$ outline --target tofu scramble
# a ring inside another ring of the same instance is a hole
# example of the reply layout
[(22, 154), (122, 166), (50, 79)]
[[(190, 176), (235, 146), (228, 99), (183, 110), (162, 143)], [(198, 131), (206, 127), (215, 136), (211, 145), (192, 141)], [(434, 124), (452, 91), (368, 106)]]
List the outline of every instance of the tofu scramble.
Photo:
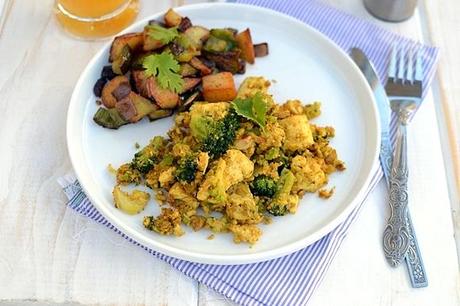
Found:
[(195, 102), (189, 110), (176, 114), (174, 125), (168, 133), (168, 138), (155, 136), (148, 145), (136, 153), (132, 161), (119, 167), (116, 174), (117, 184), (113, 192), (115, 206), (130, 214), (139, 213), (149, 201), (149, 194), (141, 191), (125, 192), (120, 189), (120, 185), (135, 184), (144, 184), (156, 192), (156, 197), (161, 207), (160, 216), (145, 216), (143, 223), (146, 228), (160, 234), (180, 236), (184, 233), (183, 226), (190, 226), (194, 231), (208, 229), (215, 233), (230, 232), (235, 243), (256, 243), (262, 234), (259, 224), (269, 224), (273, 216), (277, 217), (296, 213), (301, 198), (307, 193), (316, 193), (323, 198), (331, 197), (333, 188), (326, 194), (324, 188), (331, 173), (344, 170), (345, 166), (329, 143), (335, 132), (333, 127), (320, 127), (309, 121), (320, 115), (320, 102), (304, 105), (298, 100), (290, 100), (282, 104), (276, 104), (268, 91), (270, 82), (261, 77), (247, 77), (239, 88), (237, 98), (232, 102)]

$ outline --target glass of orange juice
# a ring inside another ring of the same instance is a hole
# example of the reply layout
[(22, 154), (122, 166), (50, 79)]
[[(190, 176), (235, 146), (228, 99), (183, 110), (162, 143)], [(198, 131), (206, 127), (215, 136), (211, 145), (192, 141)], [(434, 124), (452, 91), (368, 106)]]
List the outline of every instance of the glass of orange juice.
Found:
[(56, 0), (54, 10), (55, 15), (58, 21), (65, 30), (72, 35), (84, 39), (99, 39), (111, 36), (119, 32), (132, 23), (135, 19), (139, 10), (139, 0)]

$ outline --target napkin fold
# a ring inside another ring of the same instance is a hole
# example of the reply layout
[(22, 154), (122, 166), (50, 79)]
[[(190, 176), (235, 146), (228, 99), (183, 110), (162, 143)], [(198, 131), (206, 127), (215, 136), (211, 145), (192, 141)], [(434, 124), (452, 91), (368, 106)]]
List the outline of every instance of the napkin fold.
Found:
[[(90, 202), (72, 173), (58, 180), (69, 200), (68, 205), (77, 212), (90, 218), (116, 232), (137, 246), (141, 247), (154, 256), (166, 262), (186, 275), (204, 284), (237, 303), (244, 305), (305, 305), (321, 281), (342, 242), (361, 209), (365, 200), (349, 215), (345, 221), (328, 234), (310, 246), (289, 255), (268, 261), (253, 264), (224, 266), (220, 265), (199, 264), (178, 259), (161, 254), (140, 244), (123, 233), (102, 216)], [(382, 81), (386, 78), (386, 69), (390, 52), (393, 44), (405, 50), (421, 50), (424, 64), (423, 87), (425, 96), (433, 78), (438, 57), (438, 48), (426, 46), (388, 31), (315, 0), (271, 0), (241, 0), (236, 2), (266, 7), (294, 17), (319, 30), (346, 51), (353, 47), (360, 47), (373, 62)], [(365, 199), (382, 177), (382, 172), (380, 168), (374, 175), (366, 193)], [(394, 134), (395, 127), (393, 124), (392, 129)]]

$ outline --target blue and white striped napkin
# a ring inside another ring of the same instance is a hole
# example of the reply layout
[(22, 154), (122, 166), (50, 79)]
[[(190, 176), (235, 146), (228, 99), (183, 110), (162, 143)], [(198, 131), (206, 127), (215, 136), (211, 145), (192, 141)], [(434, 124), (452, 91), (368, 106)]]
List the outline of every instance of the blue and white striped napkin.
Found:
[[(299, 251), (284, 257), (260, 263), (245, 265), (223, 266), (192, 263), (163, 255), (141, 245), (124, 234), (107, 221), (95, 208), (87, 198), (73, 175), (69, 175), (58, 180), (70, 200), (68, 205), (73, 209), (118, 233), (135, 245), (143, 248), (153, 256), (165, 261), (178, 270), (242, 305), (305, 305), (323, 278), (350, 226), (359, 214), (362, 204), (354, 210), (344, 222), (317, 242)], [(361, 48), (373, 62), (381, 78), (385, 79), (386, 70), (391, 47), (395, 44), (406, 50), (420, 48), (424, 59), (424, 96), (433, 78), (438, 55), (437, 48), (425, 46), (387, 31), (367, 22), (340, 11), (315, 0), (271, 0), (241, 0), (237, 2), (267, 7), (292, 16), (319, 30), (338, 44), (343, 50), (349, 50), (353, 46)], [(368, 195), (382, 177), (382, 173), (380, 169), (373, 178), (367, 192)]]

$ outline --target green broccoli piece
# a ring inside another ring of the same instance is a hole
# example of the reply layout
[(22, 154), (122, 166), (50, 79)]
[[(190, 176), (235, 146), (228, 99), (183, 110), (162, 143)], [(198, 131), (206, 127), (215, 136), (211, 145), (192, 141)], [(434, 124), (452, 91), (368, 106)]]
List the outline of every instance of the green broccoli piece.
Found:
[(278, 203), (271, 203), (270, 205), (266, 207), (266, 210), (271, 214), (274, 216), (282, 216), (286, 215), (287, 211), (288, 211), (287, 206), (283, 205), (281, 205)]
[(149, 144), (136, 153), (131, 163), (132, 168), (137, 170), (143, 174), (145, 174), (150, 171), (153, 167), (161, 158), (162, 149), (163, 149), (166, 143), (164, 138), (160, 136), (156, 136), (151, 140)]
[(290, 170), (284, 169), (283, 170), (280, 177), (277, 183), (277, 189), (275, 194), (272, 200), (267, 204), (266, 209), (269, 213), (275, 216), (281, 216), (285, 215), (288, 211), (289, 206), (294, 199), (294, 201), (299, 200), (294, 196), (290, 195), (291, 190), (295, 182), (295, 176)]
[(251, 192), (254, 194), (252, 195), (269, 197), (270, 198), (274, 196), (277, 189), (275, 181), (267, 176), (261, 175), (262, 176), (257, 176), (254, 180), (250, 185)]
[(211, 157), (214, 158), (218, 157), (225, 153), (234, 140), (238, 129), (240, 125), (239, 119), (238, 115), (232, 108), (223, 119), (208, 125), (209, 127), (207, 134), (202, 140), (202, 151), (208, 152)]
[(191, 182), (195, 179), (195, 174), (197, 170), (197, 162), (195, 156), (191, 155), (190, 155), (183, 158), (179, 161), (178, 166), (175, 172), (175, 176), (178, 181), (190, 183)]

